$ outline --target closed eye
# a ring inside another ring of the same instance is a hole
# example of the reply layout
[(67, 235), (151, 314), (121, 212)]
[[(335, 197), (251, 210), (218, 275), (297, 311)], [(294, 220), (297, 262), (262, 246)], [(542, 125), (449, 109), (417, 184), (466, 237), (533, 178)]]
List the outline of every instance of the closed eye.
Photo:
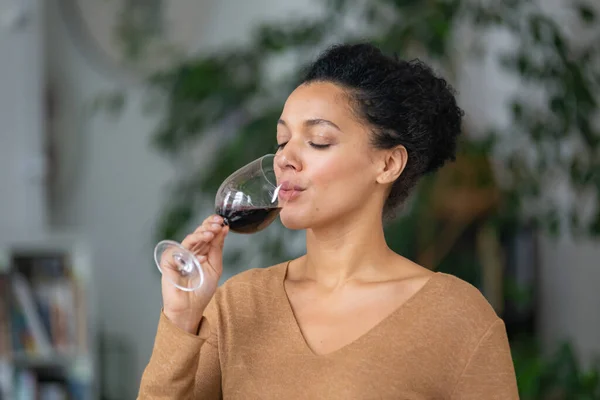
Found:
[[(330, 144), (318, 144), (310, 142), (309, 141), (309, 145), (314, 148), (317, 149), (321, 149), (319, 150), (325, 149), (331, 146)], [(275, 149), (278, 151), (283, 149), (287, 143), (286, 141), (285, 143), (277, 144)]]
[(276, 145), (275, 150), (278, 151), (284, 148), (287, 143), (286, 141), (286, 143), (278, 144)]
[(310, 142), (310, 144), (313, 148), (320, 149), (325, 149), (331, 146), (329, 145), (331, 144), (317, 144)]

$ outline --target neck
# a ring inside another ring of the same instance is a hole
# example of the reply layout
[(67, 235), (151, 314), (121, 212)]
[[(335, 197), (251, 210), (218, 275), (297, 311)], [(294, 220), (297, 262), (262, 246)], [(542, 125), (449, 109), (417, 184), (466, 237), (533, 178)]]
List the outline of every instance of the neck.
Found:
[(306, 240), (307, 252), (303, 269), (306, 278), (315, 281), (319, 284), (333, 289), (351, 280), (367, 280), (374, 275), (378, 268), (385, 266), (392, 253), (385, 240), (381, 215), (355, 215), (333, 224), (328, 224), (326, 228), (314, 228), (306, 231)]

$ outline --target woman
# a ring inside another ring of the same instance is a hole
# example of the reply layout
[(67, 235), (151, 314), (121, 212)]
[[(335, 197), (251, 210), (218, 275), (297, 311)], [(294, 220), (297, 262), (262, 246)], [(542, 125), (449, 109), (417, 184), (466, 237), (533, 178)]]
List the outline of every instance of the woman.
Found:
[(152, 356), (142, 378), (138, 399), (518, 399), (516, 381), (504, 324), (476, 288), (450, 275), (432, 272), (393, 252), (385, 242), (382, 220), (404, 201), (420, 176), (434, 171), (453, 158), (463, 115), (448, 84), (420, 62), (406, 62), (387, 57), (369, 44), (333, 46), (310, 67), (304, 80), (287, 99), (277, 126), (276, 176), (283, 187), (279, 195), (286, 202), (279, 217), (286, 228), (306, 230), (306, 255), (266, 269), (253, 269), (237, 275), (217, 289), (222, 270), (222, 249), (228, 230), (219, 216), (211, 216), (183, 241), (184, 246), (197, 248), (208, 275), (205, 285), (193, 293), (179, 291), (163, 278), (162, 291), (164, 303)]

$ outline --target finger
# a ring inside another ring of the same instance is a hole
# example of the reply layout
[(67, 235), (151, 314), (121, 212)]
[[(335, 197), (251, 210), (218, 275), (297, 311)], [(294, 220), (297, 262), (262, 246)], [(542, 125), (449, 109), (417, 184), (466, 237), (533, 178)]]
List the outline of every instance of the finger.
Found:
[(222, 227), (221, 228), (218, 233), (216, 233), (214, 238), (211, 243), (212, 247), (219, 248), (217, 249), (223, 250), (225, 239), (229, 231), (230, 227), (227, 225)]
[(205, 228), (205, 230), (212, 232), (216, 235), (217, 234), (222, 230), (223, 226), (223, 225), (215, 223), (209, 223)]
[(189, 250), (197, 257), (204, 255), (207, 253), (210, 246), (210, 242), (199, 242), (199, 243), (192, 245), (192, 246)]
[(199, 238), (202, 239), (203, 237), (204, 232), (210, 232), (215, 236), (221, 231), (222, 227), (221, 225), (215, 224), (209, 224), (211, 225), (204, 226), (204, 225), (199, 228), (193, 233), (189, 235), (195, 238)]
[(225, 226), (215, 237), (211, 243), (207, 255), (211, 265), (215, 268), (215, 272), (219, 274), (222, 272), (223, 250), (225, 238), (229, 231), (229, 227)]
[[(218, 231), (211, 240), (205, 240), (198, 242), (198, 244), (192, 246), (192, 251), (197, 254), (205, 254), (207, 251), (213, 262), (217, 261), (220, 263), (222, 258), (214, 258), (223, 252), (223, 248), (225, 243), (225, 238), (229, 230), (229, 226), (222, 227), (220, 225)], [(210, 253), (210, 249), (214, 249), (215, 252)]]
[(223, 222), (223, 218), (218, 215), (214, 214), (204, 220), (201, 225), (197, 227), (194, 233), (203, 230), (201, 229), (206, 229), (214, 224), (215, 225), (217, 225), (221, 227), (224, 225)]
[[(191, 234), (183, 241), (187, 243), (198, 236), (195, 236), (200, 234), (200, 236), (203, 232), (207, 231), (211, 232), (216, 235), (223, 227), (221, 224), (214, 222), (215, 220), (209, 218), (201, 225)], [(202, 239), (202, 236), (199, 238)], [(185, 240), (188, 239), (190, 240)]]
[(220, 225), (222, 226), (226, 225), (224, 223), (224, 218), (216, 214), (212, 216), (212, 218), (211, 223), (215, 223)]
[(215, 233), (210, 231), (202, 230), (204, 231), (197, 232), (189, 235), (181, 242), (182, 246), (188, 250), (196, 246), (201, 243), (209, 243), (215, 238)]

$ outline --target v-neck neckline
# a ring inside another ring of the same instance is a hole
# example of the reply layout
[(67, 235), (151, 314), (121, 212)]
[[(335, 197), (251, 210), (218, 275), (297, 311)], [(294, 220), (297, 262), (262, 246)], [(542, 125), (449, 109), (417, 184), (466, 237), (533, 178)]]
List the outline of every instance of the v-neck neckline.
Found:
[(442, 274), (439, 272), (434, 272), (428, 280), (424, 283), (422, 287), (375, 325), (352, 341), (337, 349), (323, 354), (315, 352), (308, 342), (303, 332), (293, 308), (285, 286), (289, 266), (293, 259), (284, 264), (278, 280), (278, 285), (283, 295), (286, 318), (291, 319), (296, 337), (294, 339), (300, 342), (305, 352), (312, 357), (323, 358), (330, 358), (342, 354), (352, 348), (367, 340), (392, 320), (403, 314), (408, 308), (428, 291)]

